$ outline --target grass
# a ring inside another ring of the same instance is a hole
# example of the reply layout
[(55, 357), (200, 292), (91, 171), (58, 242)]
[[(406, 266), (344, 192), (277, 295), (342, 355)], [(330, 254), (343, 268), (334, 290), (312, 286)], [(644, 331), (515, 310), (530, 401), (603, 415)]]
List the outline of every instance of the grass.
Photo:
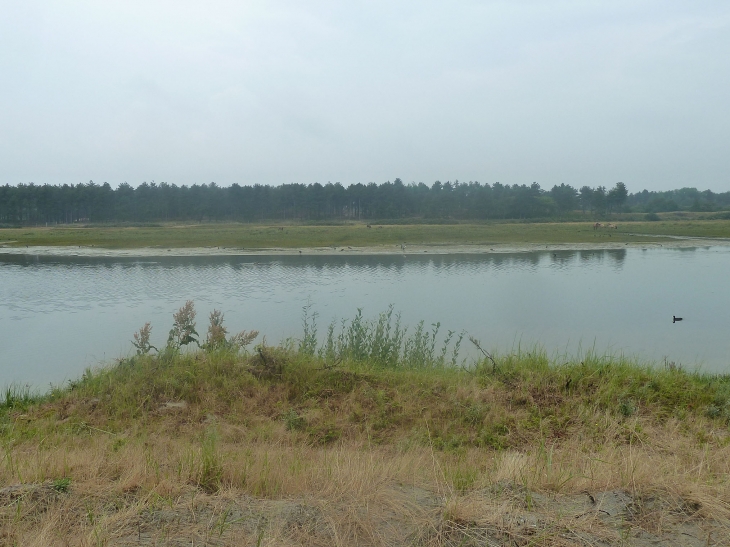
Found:
[(0, 244), (12, 246), (94, 246), (113, 249), (150, 247), (169, 248), (202, 247), (224, 247), (252, 249), (284, 248), (398, 246), (403, 243), (437, 245), (467, 244), (484, 245), (536, 243), (540, 244), (657, 241), (652, 235), (730, 238), (730, 220), (710, 220), (665, 215), (658, 222), (614, 220), (618, 225), (618, 230), (593, 230), (592, 222), (553, 222), (537, 223), (495, 222), (475, 224), (430, 224), (373, 225), (369, 228), (363, 223), (333, 225), (269, 224), (258, 225), (227, 223), (120, 227), (99, 225), (14, 228), (0, 229)]
[[(452, 366), (436, 345), (428, 344), (413, 355), (405, 351), (418, 332), (396, 336), (394, 318), (385, 315), (370, 322), (354, 320), (332, 330), (320, 347), (304, 339), (273, 348), (261, 344), (251, 354), (229, 348), (141, 354), (87, 374), (67, 387), (40, 397), (11, 389), (0, 410), (0, 545), (206, 544), (211, 545), (569, 545), (636, 540), (638, 533), (670, 538), (672, 533), (701, 534), (721, 541), (730, 528), (730, 377), (682, 371), (673, 367), (650, 367), (630, 360), (590, 355), (567, 362), (552, 362), (540, 351), (491, 356), (466, 367)], [(628, 499), (614, 521), (611, 502)]]

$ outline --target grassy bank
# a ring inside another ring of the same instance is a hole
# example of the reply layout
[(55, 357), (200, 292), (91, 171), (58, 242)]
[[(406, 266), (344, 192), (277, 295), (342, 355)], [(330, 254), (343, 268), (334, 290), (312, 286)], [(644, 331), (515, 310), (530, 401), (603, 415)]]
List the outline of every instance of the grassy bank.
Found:
[(372, 246), (394, 246), (402, 243), (443, 245), (454, 244), (477, 244), (481, 245), (543, 243), (578, 243), (656, 241), (654, 235), (730, 238), (730, 220), (697, 220), (665, 220), (654, 222), (629, 222), (615, 221), (619, 229), (595, 230), (590, 222), (449, 224), (371, 225), (361, 223), (329, 226), (295, 225), (205, 224), (122, 227), (88, 226), (72, 226), (0, 229), (0, 243), (12, 246), (47, 246), (75, 245), (120, 248), (160, 247), (169, 248), (214, 246), (252, 249), (273, 248), (295, 248), (341, 246), (365, 247)]
[(443, 360), (373, 360), (371, 356), (311, 351), (305, 336), (301, 344), (274, 348), (261, 345), (249, 353), (211, 347), (192, 353), (169, 351), (126, 359), (109, 368), (87, 372), (81, 379), (42, 397), (9, 390), (0, 411), (0, 545), (653, 545), (662, 537), (666, 545), (725, 545), (730, 531), (730, 377), (693, 374), (670, 367), (647, 368), (630, 361), (590, 356), (571, 362), (552, 363), (540, 352), (489, 357), (467, 368), (442, 366)]

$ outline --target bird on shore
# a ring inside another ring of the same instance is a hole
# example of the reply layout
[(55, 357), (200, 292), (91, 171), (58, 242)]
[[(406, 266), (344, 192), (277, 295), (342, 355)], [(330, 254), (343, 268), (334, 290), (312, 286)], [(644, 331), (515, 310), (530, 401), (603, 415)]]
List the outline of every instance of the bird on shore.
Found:
[(681, 317), (677, 317), (673, 315), (673, 320), (672, 322), (674, 323), (678, 321), (682, 321), (684, 319)]

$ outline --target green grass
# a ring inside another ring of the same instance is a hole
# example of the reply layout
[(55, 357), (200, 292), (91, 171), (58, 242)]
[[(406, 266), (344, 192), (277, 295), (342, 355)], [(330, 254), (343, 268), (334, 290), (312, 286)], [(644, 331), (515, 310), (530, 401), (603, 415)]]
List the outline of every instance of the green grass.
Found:
[(0, 409), (11, 410), (23, 410), (45, 399), (42, 395), (33, 391), (27, 386), (12, 385), (5, 388), (2, 399), (0, 399)]
[(252, 249), (326, 247), (398, 246), (402, 243), (439, 245), (462, 244), (494, 245), (501, 244), (540, 244), (657, 241), (639, 234), (730, 238), (730, 220), (688, 220), (680, 219), (654, 222), (627, 222), (615, 221), (619, 226), (618, 230), (593, 230), (592, 222), (526, 223), (438, 224), (382, 225), (374, 224), (369, 229), (364, 223), (326, 226), (301, 225), (200, 224), (127, 227), (86, 226), (43, 227), (0, 229), (0, 243), (12, 246), (71, 246), (76, 245), (109, 248), (139, 248), (143, 247), (176, 248), (213, 246)]
[[(55, 396), (18, 400), (17, 394), (5, 398), (12, 403), (0, 406), (0, 422), (7, 424), (0, 437), (47, 435), (54, 422), (15, 423), (11, 429), (7, 421), (11, 415), (48, 406), (74, 409), (69, 416), (63, 415), (68, 432), (75, 436), (91, 429), (112, 434), (158, 419), (168, 401), (183, 401), (202, 417), (212, 413), (239, 424), (262, 419), (282, 422), (291, 433), (299, 432), (305, 442), (327, 444), (342, 439), (381, 442), (410, 439), (419, 444), (431, 443), (441, 451), (473, 447), (524, 448), (540, 439), (558, 440), (577, 433), (600, 439), (601, 431), (593, 416), (605, 413), (618, 422), (637, 415), (659, 422), (671, 419), (685, 421), (692, 416), (702, 417), (725, 429), (730, 421), (730, 376), (704, 374), (641, 364), (627, 359), (588, 355), (577, 361), (554, 363), (541, 351), (495, 356), (466, 367), (454, 367), (435, 359), (428, 367), (404, 360), (380, 362), (348, 357), (333, 362), (291, 347), (267, 347), (251, 355), (225, 351), (136, 356), (111, 367), (89, 372)], [(214, 439), (205, 440), (212, 459)], [(430, 422), (430, 433), (424, 429), (424, 416)], [(209, 477), (209, 468), (200, 472)]]

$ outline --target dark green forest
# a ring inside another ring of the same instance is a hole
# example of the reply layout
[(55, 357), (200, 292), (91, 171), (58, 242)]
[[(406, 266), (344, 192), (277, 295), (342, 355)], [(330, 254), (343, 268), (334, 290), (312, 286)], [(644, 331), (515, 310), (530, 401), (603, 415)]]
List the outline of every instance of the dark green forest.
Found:
[(357, 184), (346, 187), (340, 184), (286, 184), (278, 186), (257, 185), (220, 187), (214, 183), (188, 186), (164, 183), (145, 182), (135, 188), (125, 182), (114, 190), (108, 183), (98, 184), (91, 181), (74, 185), (47, 185), (24, 184), (0, 186), (0, 223), (7, 225), (65, 224), (83, 222), (240, 221), (251, 222), (272, 220), (311, 221), (425, 219), (475, 220), (569, 218), (579, 214), (599, 217), (618, 212), (715, 211), (730, 208), (730, 192), (716, 193), (689, 188), (663, 192), (641, 192), (630, 195), (622, 182), (612, 188), (583, 186), (579, 190), (565, 183), (545, 191), (539, 184), (523, 185), (481, 184), (477, 182), (436, 182), (429, 186), (423, 183), (405, 184), (397, 177), (393, 182)]

